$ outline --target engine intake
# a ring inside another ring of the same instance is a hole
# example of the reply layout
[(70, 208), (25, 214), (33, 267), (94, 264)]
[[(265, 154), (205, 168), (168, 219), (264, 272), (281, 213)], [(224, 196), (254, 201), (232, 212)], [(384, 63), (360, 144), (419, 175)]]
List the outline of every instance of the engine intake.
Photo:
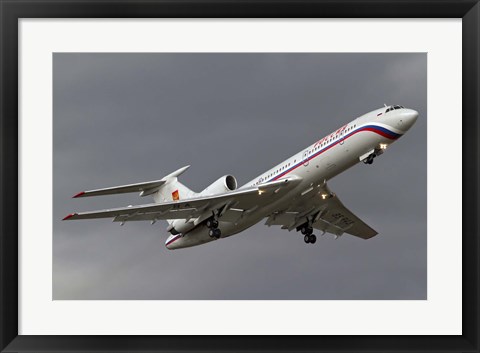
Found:
[(211, 195), (218, 194), (230, 191), (237, 189), (237, 182), (234, 176), (230, 175), (225, 175), (217, 180), (201, 192), (201, 195)]

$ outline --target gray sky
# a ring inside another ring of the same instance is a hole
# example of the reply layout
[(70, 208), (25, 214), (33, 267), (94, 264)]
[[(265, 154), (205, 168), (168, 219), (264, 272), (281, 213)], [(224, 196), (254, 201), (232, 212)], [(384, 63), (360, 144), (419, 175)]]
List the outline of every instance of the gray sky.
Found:
[[(53, 61), (53, 299), (427, 299), (426, 145), (427, 117), (427, 54), (167, 54), (112, 54), (54, 53)], [(84, 190), (159, 179), (184, 165), (192, 166), (179, 180), (195, 191), (200, 191), (225, 173), (233, 174), (241, 185), (361, 114), (379, 108), (383, 103), (403, 105), (417, 110), (420, 115), (416, 125), (371, 165), (359, 164), (330, 181), (329, 186), (349, 209), (380, 233), (367, 241), (346, 235), (336, 240), (330, 234), (318, 238), (315, 245), (306, 244), (298, 233), (265, 226), (262, 222), (238, 235), (192, 248), (170, 251), (164, 247), (167, 222), (130, 222), (122, 227), (108, 219), (64, 222), (60, 221), (67, 213), (152, 202), (150, 197), (140, 198), (135, 194), (72, 200), (71, 195)]]

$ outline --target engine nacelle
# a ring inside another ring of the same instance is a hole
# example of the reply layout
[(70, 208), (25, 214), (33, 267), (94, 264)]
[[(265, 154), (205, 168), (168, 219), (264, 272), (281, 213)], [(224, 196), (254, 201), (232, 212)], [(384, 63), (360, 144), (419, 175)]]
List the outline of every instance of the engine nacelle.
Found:
[(176, 235), (180, 233), (184, 234), (194, 228), (194, 224), (195, 223), (191, 222), (186, 223), (184, 219), (177, 219), (176, 221), (175, 219), (167, 229), (172, 235)]
[(237, 188), (237, 182), (234, 176), (230, 175), (225, 175), (217, 180), (205, 189), (199, 194), (204, 195), (211, 195), (218, 194), (234, 190)]

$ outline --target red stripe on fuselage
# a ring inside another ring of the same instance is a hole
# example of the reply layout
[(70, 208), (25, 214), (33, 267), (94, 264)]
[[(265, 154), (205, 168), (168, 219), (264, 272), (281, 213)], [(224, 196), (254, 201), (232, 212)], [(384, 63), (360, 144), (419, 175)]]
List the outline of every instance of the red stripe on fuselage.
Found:
[(178, 234), (177, 236), (173, 238), (168, 242), (167, 241), (166, 246), (170, 245), (172, 243), (180, 238), (181, 238), (181, 234)]

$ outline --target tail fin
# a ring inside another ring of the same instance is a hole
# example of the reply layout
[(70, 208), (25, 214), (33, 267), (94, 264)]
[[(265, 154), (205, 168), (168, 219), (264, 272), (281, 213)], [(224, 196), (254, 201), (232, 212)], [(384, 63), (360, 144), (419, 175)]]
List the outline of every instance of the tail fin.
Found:
[[(165, 181), (158, 189), (153, 195), (154, 201), (157, 203), (172, 201), (188, 198), (194, 197), (196, 193), (178, 181), (178, 176), (185, 172), (190, 166), (185, 166), (170, 174), (163, 178), (162, 177), (162, 181)], [(169, 226), (166, 231), (169, 231), (173, 227), (173, 223), (176, 220), (167, 220)]]
[(163, 178), (162, 179), (164, 182), (153, 195), (154, 201), (158, 203), (181, 199), (190, 198), (196, 195), (196, 193), (178, 181), (178, 176), (185, 172), (190, 166), (185, 166), (170, 174)]

